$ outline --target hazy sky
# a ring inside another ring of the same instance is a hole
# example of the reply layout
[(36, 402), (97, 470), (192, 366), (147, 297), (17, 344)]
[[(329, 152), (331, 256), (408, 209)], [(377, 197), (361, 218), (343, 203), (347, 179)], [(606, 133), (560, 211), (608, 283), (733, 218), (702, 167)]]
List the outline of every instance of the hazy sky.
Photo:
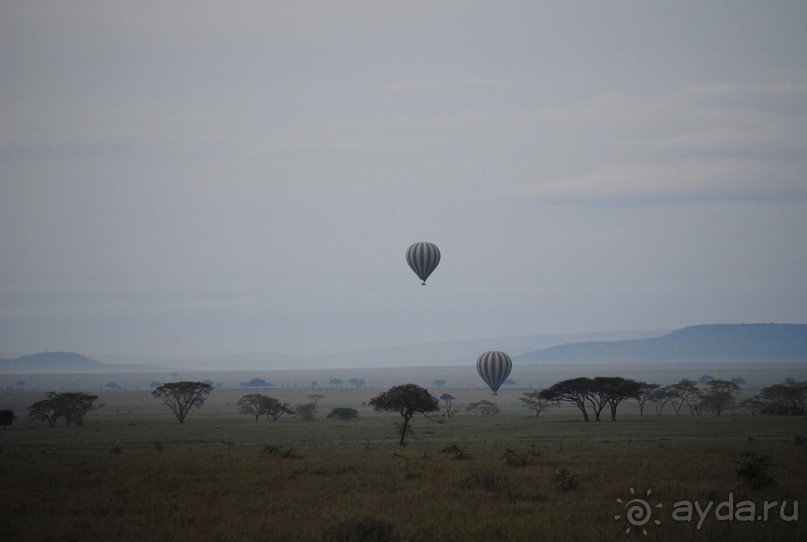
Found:
[[(197, 355), (249, 352), (315, 353), (403, 344), (515, 335), (673, 328), (715, 322), (807, 322), (807, 3), (803, 1), (495, 1), (319, 1), (0, 1), (0, 353), (66, 350), (89, 353)], [(424, 287), (403, 260), (406, 246), (421, 239), (441, 247), (442, 262)]]

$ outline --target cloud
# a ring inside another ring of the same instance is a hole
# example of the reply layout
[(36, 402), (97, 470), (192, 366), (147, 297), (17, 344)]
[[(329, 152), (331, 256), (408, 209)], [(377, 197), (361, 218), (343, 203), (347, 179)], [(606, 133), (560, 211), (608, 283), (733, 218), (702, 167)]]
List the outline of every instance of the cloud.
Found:
[(511, 79), (479, 78), (462, 78), (450, 80), (437, 80), (433, 79), (423, 80), (408, 80), (394, 81), (388, 85), (389, 90), (396, 92), (429, 93), (432, 92), (463, 92), (476, 89), (496, 89), (515, 86), (517, 82)]
[(744, 87), (734, 86), (687, 87), (672, 93), (641, 96), (614, 94), (601, 95), (589, 101), (534, 114), (558, 132), (557, 146), (577, 145), (589, 158), (596, 153), (599, 159), (574, 174), (538, 179), (510, 191), (513, 195), (538, 198), (546, 202), (621, 204), (644, 203), (678, 203), (736, 201), (764, 203), (788, 200), (807, 201), (807, 182), (803, 179), (807, 160), (807, 87), (793, 86)]
[(689, 162), (672, 166), (607, 166), (594, 173), (573, 178), (548, 182), (522, 190), (516, 195), (533, 197), (550, 202), (600, 204), (673, 203), (716, 202), (735, 201), (765, 203), (799, 200), (807, 202), (807, 183), (795, 172), (775, 171), (757, 162), (742, 160), (716, 160), (712, 161)]

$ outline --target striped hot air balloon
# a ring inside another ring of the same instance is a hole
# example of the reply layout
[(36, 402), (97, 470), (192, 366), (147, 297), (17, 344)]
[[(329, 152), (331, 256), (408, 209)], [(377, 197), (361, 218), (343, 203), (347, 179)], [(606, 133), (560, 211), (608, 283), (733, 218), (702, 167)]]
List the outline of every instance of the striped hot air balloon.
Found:
[(440, 261), (440, 251), (437, 246), (429, 242), (418, 242), (410, 245), (406, 252), (406, 259), (409, 266), (417, 275), (422, 280), (422, 284), (425, 285), (425, 281), (438, 265)]
[(510, 358), (506, 353), (499, 351), (489, 351), (480, 355), (477, 361), (477, 370), (480, 376), (490, 388), (495, 396), (500, 386), (507, 380), (512, 368), (512, 362)]

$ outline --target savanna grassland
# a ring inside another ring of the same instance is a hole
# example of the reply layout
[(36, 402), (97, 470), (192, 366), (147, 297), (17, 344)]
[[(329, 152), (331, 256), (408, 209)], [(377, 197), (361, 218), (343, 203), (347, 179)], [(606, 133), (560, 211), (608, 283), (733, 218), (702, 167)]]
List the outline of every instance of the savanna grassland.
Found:
[[(643, 417), (626, 404), (617, 420), (584, 423), (573, 407), (552, 408), (537, 418), (518, 404), (519, 391), (510, 390), (493, 399), (503, 407), (500, 416), (482, 417), (463, 411), (443, 424), (416, 416), (408, 446), (396, 445), (396, 414), (378, 414), (360, 404), (375, 391), (324, 393), (318, 418), (311, 423), (285, 417), (274, 423), (237, 414), (234, 406), (242, 390), (216, 391), (207, 403), (181, 424), (147, 392), (108, 393), (101, 399), (105, 406), (88, 414), (83, 427), (48, 427), (44, 423), (28, 421), (20, 409), (17, 424), (0, 432), (0, 540), (29, 541), (163, 540), (167, 541), (312, 540), (581, 540), (807, 540), (807, 517), (794, 518), (794, 504), (807, 506), (807, 420), (797, 417), (768, 417), (731, 413), (719, 417), (645, 413)], [(772, 483), (756, 489), (736, 475), (742, 452), (770, 458)], [(358, 420), (338, 421), (323, 417), (334, 405), (358, 408)], [(626, 503), (639, 497), (650, 506), (651, 516), (641, 525), (634, 509)], [(701, 517), (696, 509), (688, 521), (681, 501), (712, 507)], [(39, 398), (14, 394), (15, 405)], [(463, 390), (446, 390), (461, 398)]]

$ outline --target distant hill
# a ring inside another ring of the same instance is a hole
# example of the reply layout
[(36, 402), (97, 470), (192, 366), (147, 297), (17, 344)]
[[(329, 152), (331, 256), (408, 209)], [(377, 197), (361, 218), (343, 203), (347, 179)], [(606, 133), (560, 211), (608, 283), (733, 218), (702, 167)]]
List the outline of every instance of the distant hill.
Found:
[(509, 353), (515, 363), (539, 362), (544, 363), (627, 363), (636, 362), (655, 363), (694, 362), (807, 361), (807, 324), (720, 324), (692, 326), (671, 332), (646, 330), (587, 334), (543, 335), (481, 339), (380, 348), (309, 356), (298, 356), (290, 354), (246, 354), (192, 359), (120, 356), (102, 356), (103, 362), (76, 353), (48, 352), (0, 360), (0, 373), (93, 373), (160, 372), (198, 370), (221, 371), (244, 370), (279, 370), (461, 366), (472, 367), (480, 353), (487, 350), (502, 350)]
[(513, 355), (567, 343), (585, 341), (609, 341), (655, 337), (667, 332), (656, 330), (632, 330), (634, 331), (519, 336), (502, 337), (395, 346), (319, 355), (298, 360), (296, 368), (330, 367), (334, 368), (355, 367), (394, 367), (452, 365), (473, 366), (479, 355), (487, 350), (501, 350)]
[(807, 361), (807, 324), (716, 324), (687, 327), (659, 337), (634, 340), (585, 342), (561, 345), (524, 354), (514, 358), (514, 362), (583, 362), (588, 363), (607, 362), (704, 362), (745, 361)]
[(461, 365), (472, 367), (480, 353), (489, 350), (501, 350), (513, 355), (573, 342), (635, 339), (653, 337), (669, 332), (669, 330), (632, 330), (634, 331), (518, 336), (463, 340), (421, 344), (404, 345), (310, 355), (306, 356), (274, 352), (213, 356), (202, 358), (163, 358), (151, 356), (96, 356), (102, 361), (108, 363), (131, 363), (144, 364), (177, 370), (272, 370), (407, 367), (421, 366), (425, 367)]
[(119, 372), (136, 372), (146, 370), (153, 370), (153, 368), (139, 365), (115, 365), (100, 362), (77, 353), (61, 352), (44, 352), (39, 354), (27, 355), (11, 359), (0, 359), (0, 373), (96, 373)]

